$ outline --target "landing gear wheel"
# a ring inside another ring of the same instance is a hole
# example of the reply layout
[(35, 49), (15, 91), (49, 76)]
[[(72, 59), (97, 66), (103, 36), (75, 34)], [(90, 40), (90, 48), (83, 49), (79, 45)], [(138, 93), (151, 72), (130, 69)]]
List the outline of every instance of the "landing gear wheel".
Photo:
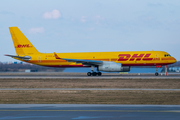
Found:
[(156, 71), (155, 76), (158, 76), (158, 73)]
[(94, 72), (93, 71), (92, 76), (96, 76), (97, 74), (98, 73)]
[(88, 72), (87, 75), (90, 76), (92, 75), (91, 72)]
[(103, 74), (100, 72), (97, 73), (99, 77), (100, 76)]

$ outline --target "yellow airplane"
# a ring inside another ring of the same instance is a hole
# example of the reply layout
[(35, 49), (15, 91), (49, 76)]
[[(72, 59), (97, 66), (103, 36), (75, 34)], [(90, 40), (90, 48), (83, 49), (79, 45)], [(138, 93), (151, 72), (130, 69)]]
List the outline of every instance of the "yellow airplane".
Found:
[[(91, 52), (69, 53), (40, 53), (17, 27), (9, 27), (9, 28), (14, 45), (17, 55), (6, 55), (18, 60), (38, 65), (52, 67), (91, 67), (91, 72), (86, 73), (89, 76), (97, 76), (95, 75), (101, 76), (102, 73), (99, 71), (114, 72), (129, 72), (131, 66), (156, 66), (157, 68), (163, 66), (161, 65), (166, 65), (171, 64), (176, 62), (176, 59), (166, 52), (162, 51), (138, 51), (116, 52)], [(96, 66), (97, 68), (97, 72), (93, 71)], [(158, 75), (157, 70), (155, 74), (156, 76)]]

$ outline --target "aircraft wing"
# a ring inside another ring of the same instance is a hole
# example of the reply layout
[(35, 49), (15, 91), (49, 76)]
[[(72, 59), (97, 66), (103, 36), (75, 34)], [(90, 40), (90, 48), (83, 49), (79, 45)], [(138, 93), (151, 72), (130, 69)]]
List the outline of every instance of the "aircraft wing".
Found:
[(55, 58), (58, 59), (67, 60), (65, 61), (72, 62), (81, 63), (85, 65), (101, 65), (104, 63), (102, 61), (92, 60), (76, 59), (72, 59), (64, 58), (60, 58), (54, 51)]
[(6, 54), (5, 56), (10, 56), (8, 57), (16, 58), (27, 61), (31, 60), (31, 57), (29, 56), (25, 56), (23, 57), (21, 56), (9, 55)]

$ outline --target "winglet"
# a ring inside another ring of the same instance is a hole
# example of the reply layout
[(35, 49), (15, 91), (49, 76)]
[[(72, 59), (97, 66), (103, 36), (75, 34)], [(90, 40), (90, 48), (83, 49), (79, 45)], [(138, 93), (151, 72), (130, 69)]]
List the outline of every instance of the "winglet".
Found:
[(56, 59), (62, 59), (57, 55), (54, 51), (54, 55)]

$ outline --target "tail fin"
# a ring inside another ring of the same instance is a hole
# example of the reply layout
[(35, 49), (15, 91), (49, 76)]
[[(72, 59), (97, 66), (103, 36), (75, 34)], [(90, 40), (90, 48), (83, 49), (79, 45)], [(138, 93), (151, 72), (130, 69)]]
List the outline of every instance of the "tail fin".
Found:
[(11, 35), (14, 45), (17, 55), (25, 55), (38, 54), (39, 52), (37, 50), (32, 44), (19, 29), (18, 27), (9, 27), (9, 28)]

